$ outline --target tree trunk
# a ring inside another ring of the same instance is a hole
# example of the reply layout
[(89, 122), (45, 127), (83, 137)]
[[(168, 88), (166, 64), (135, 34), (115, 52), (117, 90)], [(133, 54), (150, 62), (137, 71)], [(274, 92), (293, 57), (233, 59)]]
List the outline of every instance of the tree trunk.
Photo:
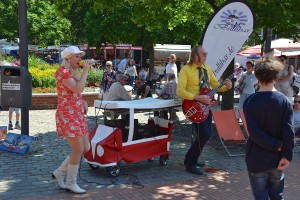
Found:
[[(222, 93), (222, 97), (221, 110), (228, 110), (233, 109), (234, 99), (234, 92), (233, 87), (234, 89), (234, 83), (236, 80), (232, 79), (234, 80), (231, 80), (233, 85), (232, 89), (231, 89), (228, 91)], [(233, 59), (223, 74), (222, 77), (223, 80), (227, 78), (229, 76), (234, 72), (234, 59)]]
[(149, 58), (150, 60), (149, 73), (151, 75), (153, 71), (154, 67), (154, 46), (152, 45), (149, 49)]

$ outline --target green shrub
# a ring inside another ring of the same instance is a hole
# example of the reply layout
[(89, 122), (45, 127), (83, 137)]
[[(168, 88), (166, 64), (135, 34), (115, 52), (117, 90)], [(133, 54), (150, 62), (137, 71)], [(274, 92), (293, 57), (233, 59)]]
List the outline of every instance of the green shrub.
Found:
[[(28, 58), (28, 64), (29, 72), (31, 73), (32, 77), (32, 87), (35, 88), (54, 88), (56, 87), (55, 82), (55, 74), (56, 70), (61, 66), (58, 64), (51, 65), (47, 63), (39, 58), (35, 56), (30, 55)], [(103, 70), (99, 71), (94, 68), (91, 68), (87, 78), (87, 86), (98, 86), (103, 74)], [(13, 57), (8, 57), (7, 61), (11, 62), (13, 61)], [(4, 60), (4, 57), (1, 57), (0, 60)]]
[(45, 88), (50, 87), (55, 87), (55, 77), (54, 77), (56, 69), (55, 68), (49, 69), (50, 68), (46, 69), (47, 68), (40, 69), (37, 67), (34, 68), (30, 67), (29, 68), (29, 72), (31, 73), (32, 77), (32, 87), (38, 87)]
[[(33, 88), (37, 87), (44, 88), (51, 88), (55, 87), (55, 74), (56, 70), (61, 66), (58, 64), (51, 65), (45, 62), (34, 56), (29, 56), (28, 64), (29, 68), (29, 72), (31, 73), (32, 77), (32, 86)], [(87, 78), (87, 86), (98, 86), (103, 74), (103, 70), (99, 71), (94, 68), (91, 68)]]
[(94, 68), (91, 68), (91, 69), (88, 74), (87, 81), (87, 86), (99, 86), (99, 84), (102, 78), (103, 74), (103, 70), (100, 70), (100, 71)]

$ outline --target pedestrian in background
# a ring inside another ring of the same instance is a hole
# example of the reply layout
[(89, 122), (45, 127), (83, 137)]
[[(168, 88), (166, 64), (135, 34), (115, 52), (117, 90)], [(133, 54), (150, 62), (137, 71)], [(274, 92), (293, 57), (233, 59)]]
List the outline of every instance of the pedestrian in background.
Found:
[(277, 90), (283, 94), (288, 98), (290, 103), (292, 104), (293, 96), (293, 89), (291, 85), (290, 85), (293, 78), (294, 71), (294, 67), (292, 65), (288, 65), (287, 62), (287, 56), (283, 55), (282, 55), (278, 57), (280, 58), (279, 59), (282, 63), (284, 67), (278, 74), (278, 76), (276, 80), (275, 85), (276, 90)]
[[(144, 81), (142, 82), (146, 82), (147, 81), (148, 73), (145, 67), (142, 67), (141, 71), (139, 73), (139, 78), (140, 78)], [(137, 84), (136, 87), (138, 87)]]
[(176, 62), (176, 56), (175, 54), (171, 54), (170, 56), (170, 60), (168, 64), (166, 66), (166, 73), (167, 83), (169, 80), (169, 78), (171, 74), (174, 74), (175, 76), (175, 80), (177, 84), (177, 70), (178, 72)]
[(256, 64), (254, 68), (256, 78), (258, 79), (260, 90), (247, 98), (243, 106), (249, 134), (246, 146), (246, 163), (253, 195), (255, 199), (259, 200), (276, 199), (284, 199), (283, 194), (285, 176), (283, 172), (289, 165), (293, 157), (294, 140), (293, 119), (293, 109), (287, 97), (275, 90), (274, 82), (277, 78), (280, 71), (284, 69), (285, 66), (273, 57), (267, 56), (260, 62)]
[(53, 58), (52, 59), (51, 55), (47, 55), (46, 58), (46, 62), (51, 65), (53, 65), (55, 62)]
[(127, 100), (131, 100), (131, 96), (127, 90), (126, 90), (124, 86), (127, 85), (128, 81), (128, 77), (126, 75), (122, 74), (118, 74), (117, 78), (117, 82), (113, 83), (108, 94), (107, 99), (109, 101)]
[(122, 59), (118, 65), (117, 69), (117, 73), (120, 74), (124, 74), (124, 73), (126, 69), (127, 64), (130, 59), (130, 55), (126, 55), (124, 59)]
[[(61, 53), (61, 57), (63, 58), (62, 65), (55, 73), (56, 84), (58, 96), (58, 104), (56, 114), (56, 124), (58, 137), (65, 137), (71, 148), (71, 152), (57, 169), (53, 172), (52, 177), (57, 179), (58, 185), (61, 188), (76, 193), (84, 193), (87, 191), (77, 186), (77, 177), (80, 160), (82, 155), (88, 151), (90, 147), (89, 144), (88, 125), (84, 114), (87, 112), (87, 104), (83, 99), (81, 94), (85, 88), (87, 76), (92, 64), (89, 60), (85, 60), (81, 75), (78, 69), (80, 68), (79, 63), (81, 57), (85, 55), (85, 51), (81, 51), (75, 46), (70, 46)], [(64, 180), (65, 173), (67, 175), (65, 184)]]
[(152, 97), (152, 92), (151, 94), (150, 86), (144, 83), (144, 79), (140, 78), (142, 77), (137, 77), (135, 81), (135, 84), (137, 88), (137, 93), (135, 98), (138, 99), (140, 96), (143, 99), (148, 97)]
[(137, 72), (135, 64), (135, 61), (133, 59), (129, 59), (129, 60), (126, 67), (126, 75), (130, 76), (129, 77), (129, 83), (128, 83), (132, 88), (134, 83), (134, 82), (136, 75), (137, 77)]
[(113, 63), (111, 61), (107, 61), (106, 64), (106, 69), (103, 74), (100, 84), (100, 92), (99, 97), (103, 99), (104, 100), (106, 100), (109, 92), (109, 89), (113, 83), (117, 81), (117, 72), (113, 70)]
[(238, 82), (240, 84), (243, 82), (245, 84), (242, 92), (240, 95), (238, 108), (242, 110), (244, 102), (251, 94), (255, 93), (255, 88), (258, 82), (256, 78), (253, 69), (254, 71), (254, 65), (252, 61), (248, 61), (246, 64), (247, 70), (244, 74), (243, 72), (242, 75)]
[[(175, 75), (173, 74), (171, 74), (169, 78), (169, 82), (166, 83), (161, 90), (156, 90), (156, 93), (159, 98), (166, 99), (174, 99), (177, 97), (176, 92), (177, 88), (177, 84), (175, 80)], [(178, 115), (177, 117), (175, 109), (171, 108), (172, 109), (164, 110), (162, 111), (164, 119), (179, 120)], [(168, 112), (169, 114), (169, 119), (168, 116)]]
[(294, 127), (295, 135), (297, 138), (300, 138), (300, 95), (298, 95), (294, 97), (293, 111), (294, 117), (294, 125), (293, 123)]
[[(20, 108), (9, 107), (9, 119), (8, 130), (11, 130), (16, 129), (21, 130), (20, 121)], [(14, 111), (16, 115), (16, 120), (15, 125), (13, 128), (12, 117), (13, 119), (13, 115)]]

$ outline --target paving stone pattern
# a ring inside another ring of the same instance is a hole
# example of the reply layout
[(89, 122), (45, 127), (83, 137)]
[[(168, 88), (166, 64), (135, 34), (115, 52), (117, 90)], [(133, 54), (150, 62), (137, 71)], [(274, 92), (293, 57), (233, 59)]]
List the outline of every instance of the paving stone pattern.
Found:
[[(183, 162), (184, 156), (190, 145), (191, 141), (191, 127), (190, 123), (186, 121), (181, 111), (177, 112), (179, 119), (175, 124), (170, 148), (171, 156), (166, 166), (160, 166), (157, 157), (153, 162), (143, 161), (131, 164), (121, 163), (121, 175), (115, 178), (110, 177), (104, 168), (93, 170), (85, 161), (81, 161), (80, 176), (77, 183), (89, 192), (84, 195), (78, 195), (67, 193), (63, 190), (58, 189), (56, 181), (51, 178), (51, 174), (60, 164), (70, 151), (70, 149), (65, 139), (58, 139), (55, 130), (55, 110), (30, 110), (30, 135), (35, 136), (27, 153), (23, 155), (0, 151), (0, 199), (117, 199), (220, 199), (252, 199), (252, 197), (247, 176), (245, 163), (243, 156), (235, 157), (229, 157), (222, 146), (214, 128), (212, 137), (205, 148), (201, 159), (206, 165), (204, 168), (220, 169), (214, 173), (206, 172), (206, 176), (199, 176), (188, 173), (185, 169)], [(294, 180), (288, 180), (287, 189), (289, 192), (286, 199), (298, 199), (294, 195), (300, 195), (298, 188), (299, 181), (299, 174), (295, 167), (291, 171), (288, 177), (294, 176)], [(88, 113), (89, 130), (94, 128), (96, 119), (95, 114), (95, 110), (91, 106)], [(0, 124), (7, 124), (8, 118), (8, 111), (2, 111), (0, 118)], [(136, 116), (142, 122), (146, 122), (150, 113), (141, 113)], [(299, 164), (299, 146), (295, 150), (295, 164)], [(235, 151), (244, 151), (244, 146), (239, 147), (232, 147), (231, 150)], [(102, 113), (100, 111), (97, 121), (103, 123)], [(19, 129), (10, 132), (20, 133)]]

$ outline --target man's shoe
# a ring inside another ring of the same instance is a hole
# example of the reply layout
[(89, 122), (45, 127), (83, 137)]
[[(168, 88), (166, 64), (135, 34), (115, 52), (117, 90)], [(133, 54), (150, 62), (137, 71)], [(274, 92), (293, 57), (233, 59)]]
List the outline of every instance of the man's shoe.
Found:
[(20, 130), (21, 128), (20, 124), (18, 123), (16, 123), (14, 128)]
[[(198, 163), (198, 162), (194, 165), (200, 167), (204, 167), (205, 165), (205, 163)], [(185, 158), (184, 163), (184, 165), (187, 165), (187, 162)]]
[(191, 165), (187, 165), (186, 168), (186, 170), (194, 174), (201, 175), (203, 175), (203, 173), (201, 172), (199, 167)]
[(13, 130), (13, 126), (12, 123), (9, 123), (8, 128), (8, 130)]

